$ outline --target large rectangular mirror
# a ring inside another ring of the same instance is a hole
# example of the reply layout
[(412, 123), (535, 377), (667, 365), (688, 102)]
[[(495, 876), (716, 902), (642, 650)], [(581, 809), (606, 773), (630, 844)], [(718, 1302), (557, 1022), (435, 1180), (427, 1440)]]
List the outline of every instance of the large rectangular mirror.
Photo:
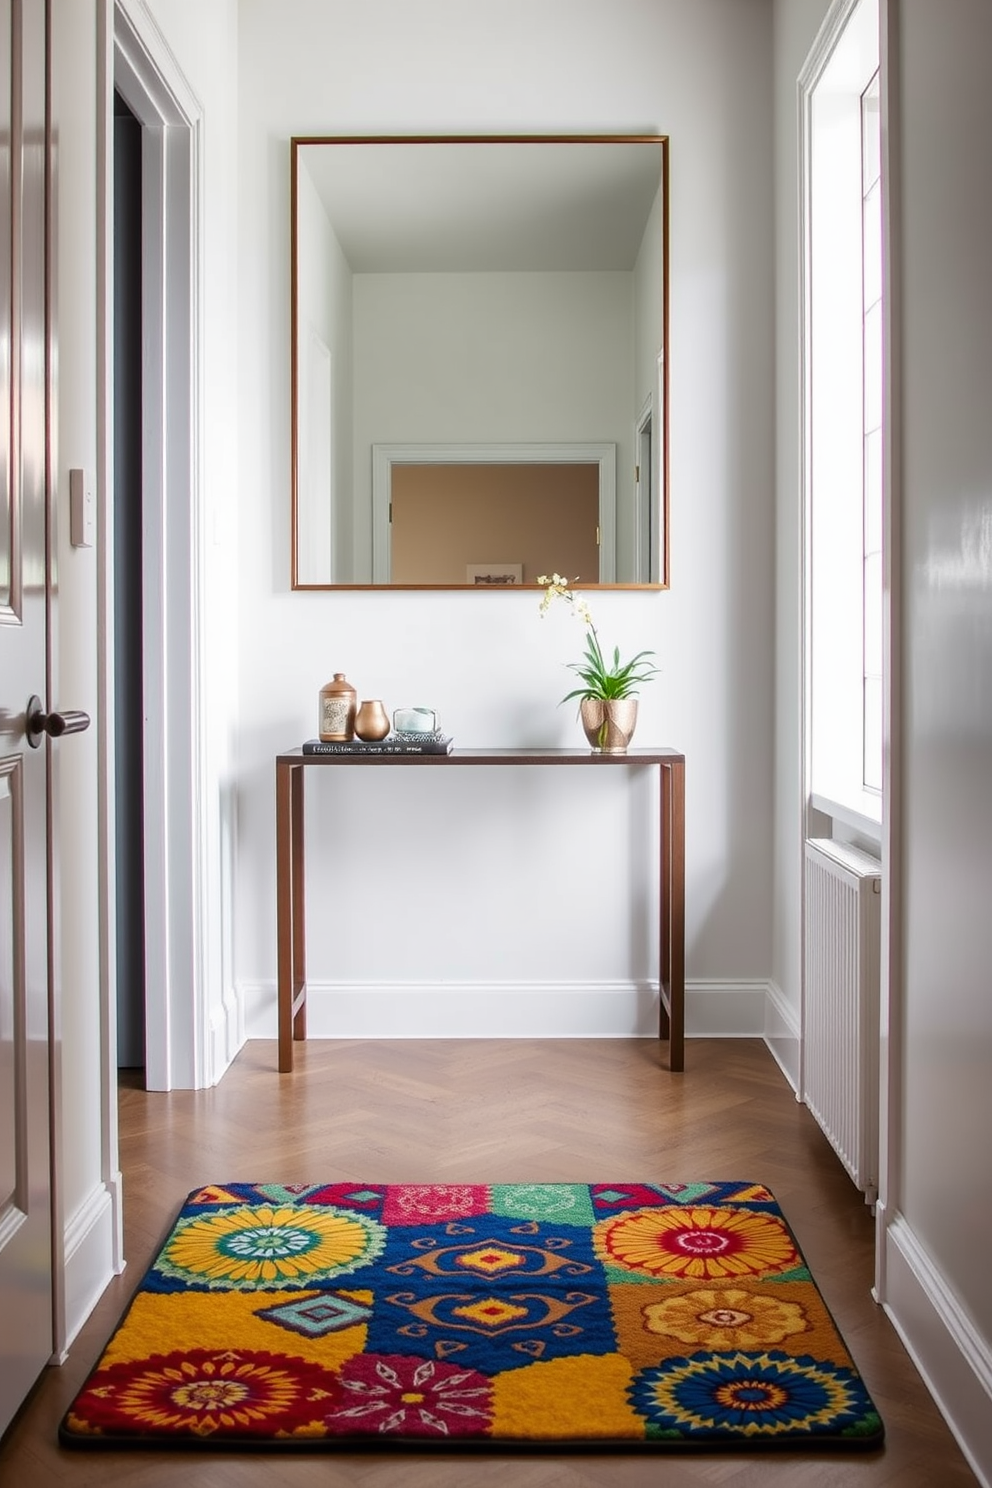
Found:
[(669, 576), (667, 449), (668, 393), (668, 142), (665, 136), (535, 137), (297, 137), (291, 141), (292, 311), (292, 586), (297, 589), (380, 586), (460, 588), (535, 585), (540, 574), (561, 571), (585, 586), (666, 587)]

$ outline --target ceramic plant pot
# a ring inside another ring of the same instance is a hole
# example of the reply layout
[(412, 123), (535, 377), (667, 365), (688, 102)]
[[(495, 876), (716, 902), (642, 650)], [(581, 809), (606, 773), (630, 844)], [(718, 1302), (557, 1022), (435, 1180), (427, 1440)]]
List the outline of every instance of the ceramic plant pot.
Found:
[(583, 728), (593, 752), (617, 754), (626, 752), (636, 726), (638, 703), (636, 698), (610, 700), (598, 699), (582, 699), (580, 703), (580, 715)]

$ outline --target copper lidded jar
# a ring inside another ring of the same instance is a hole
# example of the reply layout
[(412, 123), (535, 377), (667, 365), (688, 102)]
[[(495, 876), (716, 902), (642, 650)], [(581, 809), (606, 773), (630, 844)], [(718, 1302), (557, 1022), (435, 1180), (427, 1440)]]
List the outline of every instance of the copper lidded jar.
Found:
[(349, 742), (353, 739), (356, 713), (356, 689), (347, 682), (344, 673), (335, 673), (332, 680), (319, 691), (319, 739), (324, 742)]

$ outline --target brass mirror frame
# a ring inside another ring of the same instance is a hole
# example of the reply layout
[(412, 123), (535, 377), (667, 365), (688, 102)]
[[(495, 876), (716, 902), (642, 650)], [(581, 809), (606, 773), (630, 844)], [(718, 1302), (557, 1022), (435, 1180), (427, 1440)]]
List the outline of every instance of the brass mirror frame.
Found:
[[(298, 314), (299, 246), (297, 229), (299, 154), (301, 147), (317, 145), (566, 144), (653, 144), (660, 147), (662, 172), (661, 191), (662, 245), (662, 351), (660, 359), (660, 414), (662, 445), (660, 462), (662, 533), (658, 582), (629, 582), (578, 584), (576, 588), (656, 591), (670, 588), (669, 347), (669, 136), (664, 134), (460, 135), (317, 135), (293, 136), (290, 140), (291, 283), (290, 288), (291, 346), (291, 587), (292, 591), (407, 590), (471, 591), (475, 586), (447, 584), (345, 583), (320, 584), (300, 582), (298, 575), (299, 429), (299, 397), (298, 374), (299, 340)], [(514, 589), (540, 589), (538, 584), (523, 584)]]

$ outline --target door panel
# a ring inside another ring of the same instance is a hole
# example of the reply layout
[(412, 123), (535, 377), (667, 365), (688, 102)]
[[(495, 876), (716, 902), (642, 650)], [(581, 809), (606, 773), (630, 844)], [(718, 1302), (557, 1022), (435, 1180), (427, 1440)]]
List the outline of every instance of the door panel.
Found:
[[(11, 147), (12, 77), (11, 0), (0, 0), (0, 225), (0, 336), (0, 408), (6, 414), (10, 407), (11, 369), (11, 256), (12, 244), (11, 221)], [(11, 418), (3, 415), (0, 419), (0, 624), (9, 619), (14, 603), (11, 581), (16, 554), (16, 533), (14, 528), (10, 478), (11, 452)]]
[(0, 763), (0, 1228), (11, 1204), (15, 1202), (20, 1180), (16, 1134), (19, 1127), (18, 1110), (23, 1098), (23, 1091), (15, 1057), (15, 1028), (23, 1018), (23, 980), (19, 973), (22, 948), (22, 915), (14, 897), (16, 887), (23, 879), (21, 861), (22, 761), (14, 756)]
[(52, 1353), (51, 1163), (48, 962), (47, 795), (50, 745), (30, 748), (25, 727), (26, 703), (33, 693), (48, 698), (48, 618), (46, 525), (50, 414), (47, 371), (46, 264), (47, 260), (46, 5), (33, 0), (0, 0), (0, 154), (0, 323), (2, 398), (0, 405), (0, 853), (0, 1319), (0, 1431), (6, 1425)]

